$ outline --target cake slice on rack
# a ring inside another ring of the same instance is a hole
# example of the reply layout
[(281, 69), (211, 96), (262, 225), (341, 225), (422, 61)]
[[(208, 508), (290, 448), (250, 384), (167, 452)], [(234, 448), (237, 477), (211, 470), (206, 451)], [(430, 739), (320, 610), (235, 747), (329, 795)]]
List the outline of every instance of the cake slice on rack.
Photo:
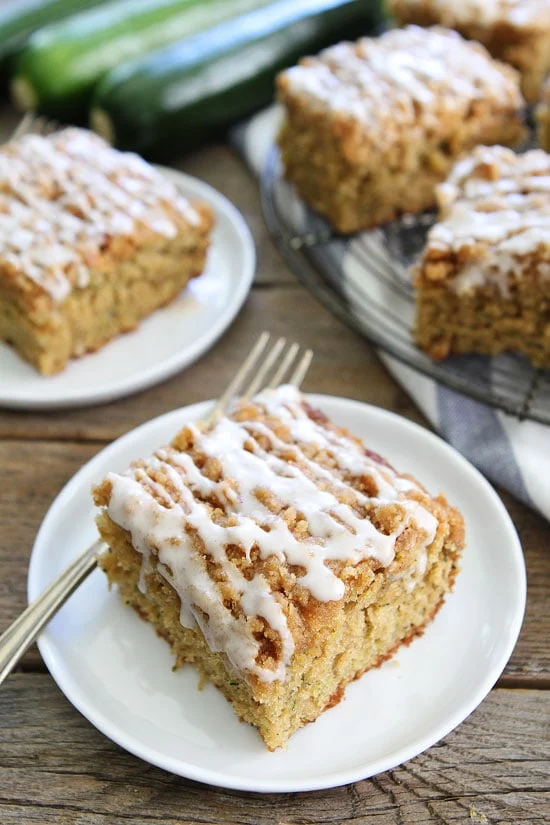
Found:
[(430, 230), (420, 262), (414, 269), (417, 308), (415, 334), (417, 344), (434, 359), (443, 359), (453, 353), (475, 352), (490, 355), (508, 351), (524, 353), (536, 367), (550, 367), (550, 155), (541, 150), (535, 150), (519, 155), (503, 147), (479, 147), (456, 164), (446, 182), (438, 188), (439, 220)]
[(519, 89), (519, 74), (511, 67), (494, 60), (482, 45), (463, 40), (456, 32), (437, 27), (426, 29), (412, 26), (399, 30), (392, 30), (377, 38), (363, 38), (354, 43), (341, 43), (322, 52), (316, 57), (308, 57), (279, 76), (277, 86), (285, 117), (279, 140), (285, 174), (305, 202), (326, 217), (337, 231), (347, 233), (374, 227), (408, 213), (418, 213), (435, 205), (435, 186), (445, 178), (457, 157), (479, 144), (515, 145), (524, 138), (523, 111), (525, 104)]

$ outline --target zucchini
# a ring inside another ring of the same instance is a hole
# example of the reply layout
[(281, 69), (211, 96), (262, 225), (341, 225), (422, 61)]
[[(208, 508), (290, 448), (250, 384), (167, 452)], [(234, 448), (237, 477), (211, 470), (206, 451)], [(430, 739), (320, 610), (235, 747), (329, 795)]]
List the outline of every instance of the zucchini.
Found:
[(107, 75), (97, 88), (92, 105), (91, 127), (117, 145), (153, 157), (166, 157), (194, 147), (272, 100), (274, 78), (280, 70), (293, 64), (304, 55), (346, 38), (354, 38), (367, 33), (382, 22), (382, 3), (377, 0), (281, 0), (264, 8), (220, 25), (209, 31), (135, 61), (124, 64)]
[(265, 4), (269, 0), (111, 0), (101, 6), (72, 16), (58, 23), (46, 26), (33, 34), (17, 59), (11, 88), (14, 100), (20, 108), (35, 110), (61, 120), (81, 119), (86, 116), (91, 95), (95, 85), (102, 75), (125, 60), (147, 53), (174, 41), (203, 30), (217, 23)]
[(4, 4), (0, 11), (0, 69), (6, 68), (10, 59), (19, 50), (31, 33), (44, 25), (63, 18), (73, 13), (98, 5), (106, 0), (18, 0), (8, 5)]

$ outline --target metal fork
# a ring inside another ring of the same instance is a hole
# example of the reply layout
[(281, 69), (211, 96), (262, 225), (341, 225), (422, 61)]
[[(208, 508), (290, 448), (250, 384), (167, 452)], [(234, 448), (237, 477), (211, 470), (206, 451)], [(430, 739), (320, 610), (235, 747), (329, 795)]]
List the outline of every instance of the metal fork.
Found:
[[(304, 379), (314, 354), (308, 349), (299, 356), (300, 348), (296, 342), (287, 347), (285, 338), (279, 338), (266, 350), (271, 337), (268, 332), (263, 332), (208, 415), (200, 424), (204, 427), (212, 426), (221, 418), (234, 397), (250, 398), (263, 388), (275, 388), (282, 384), (294, 365), (294, 369), (286, 382), (299, 388)], [(46, 589), (7, 629), (0, 637), (0, 685), (45, 626), (75, 590), (87, 577), (97, 565), (99, 556), (108, 548), (99, 538), (70, 564)]]
[(39, 116), (31, 112), (27, 112), (22, 118), (10, 136), (9, 141), (16, 140), (27, 134), (46, 135), (51, 134), (60, 128), (58, 123), (42, 116)]

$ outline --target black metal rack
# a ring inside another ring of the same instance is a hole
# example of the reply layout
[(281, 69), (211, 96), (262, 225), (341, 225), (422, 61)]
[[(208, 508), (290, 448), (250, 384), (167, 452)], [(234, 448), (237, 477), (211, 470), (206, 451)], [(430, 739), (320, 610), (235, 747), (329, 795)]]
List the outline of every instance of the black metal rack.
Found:
[(433, 221), (433, 215), (407, 216), (382, 228), (349, 236), (337, 235), (324, 220), (310, 210), (299, 200), (290, 184), (283, 179), (277, 148), (272, 147), (264, 167), (261, 182), (263, 212), (268, 228), (285, 259), (298, 278), (325, 306), (345, 323), (355, 329), (378, 347), (414, 369), (459, 392), (518, 417), (550, 424), (550, 370), (535, 370), (524, 356), (510, 354), (488, 357), (479, 355), (457, 356), (440, 363), (434, 362), (415, 346), (411, 333), (414, 313), (414, 296), (407, 269), (423, 246), (426, 233)]

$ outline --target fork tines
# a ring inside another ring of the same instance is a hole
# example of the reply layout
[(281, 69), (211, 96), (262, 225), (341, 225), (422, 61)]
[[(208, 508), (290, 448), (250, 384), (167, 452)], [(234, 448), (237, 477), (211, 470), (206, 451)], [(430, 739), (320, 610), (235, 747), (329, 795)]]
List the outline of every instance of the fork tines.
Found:
[[(206, 422), (210, 424), (217, 420), (223, 413), (232, 399), (237, 396), (248, 398), (265, 388), (273, 389), (286, 382), (299, 388), (305, 378), (313, 356), (313, 351), (309, 349), (301, 351), (300, 346), (294, 342), (288, 346), (285, 337), (280, 337), (268, 348), (272, 336), (264, 330), (255, 344), (220, 398)], [(287, 376), (293, 366), (295, 368), (287, 379)]]
[(59, 124), (45, 117), (37, 115), (32, 112), (27, 112), (22, 118), (14, 130), (9, 139), (11, 141), (16, 140), (25, 135), (29, 134), (33, 134), (45, 136), (51, 134), (59, 129)]

